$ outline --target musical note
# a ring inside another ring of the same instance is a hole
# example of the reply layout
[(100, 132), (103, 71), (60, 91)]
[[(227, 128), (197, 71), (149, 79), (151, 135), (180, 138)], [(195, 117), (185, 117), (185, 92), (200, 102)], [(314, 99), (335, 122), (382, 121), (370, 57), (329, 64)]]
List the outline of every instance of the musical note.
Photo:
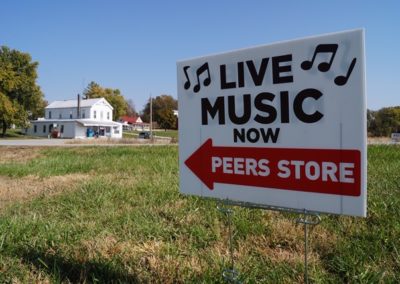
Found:
[(338, 44), (319, 44), (316, 48), (314, 52), (313, 56), (311, 60), (306, 60), (302, 62), (301, 67), (304, 70), (310, 70), (312, 67), (314, 63), (317, 54), (322, 53), (331, 53), (331, 57), (329, 61), (330, 62), (323, 62), (318, 65), (318, 70), (322, 72), (326, 72), (330, 69), (338, 48)]
[(341, 86), (345, 85), (347, 82), (353, 70), (356, 63), (356, 58), (354, 58), (351, 63), (347, 72), (346, 76), (341, 75), (336, 77), (334, 81), (336, 85)]
[(191, 85), (189, 77), (187, 71), (190, 67), (191, 66), (186, 66), (183, 68), (185, 75), (185, 76), (187, 80), (184, 85), (184, 89), (186, 90), (189, 89)]
[(197, 83), (194, 87), (193, 90), (195, 93), (199, 92), (201, 87), (200, 84), (200, 75), (207, 71), (207, 76), (203, 81), (203, 85), (206, 86), (210, 85), (211, 81), (209, 67), (208, 62), (205, 63), (197, 69), (196, 73), (197, 79)]

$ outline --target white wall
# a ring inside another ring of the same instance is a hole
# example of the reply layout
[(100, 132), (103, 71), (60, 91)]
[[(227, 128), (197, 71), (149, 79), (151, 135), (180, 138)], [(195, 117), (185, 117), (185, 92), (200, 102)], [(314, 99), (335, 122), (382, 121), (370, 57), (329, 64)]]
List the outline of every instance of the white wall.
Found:
[(122, 138), (122, 125), (118, 126), (115, 126), (111, 128), (111, 134), (112, 138)]
[[(112, 121), (112, 117), (113, 113), (112, 109), (107, 105), (103, 105), (97, 104), (93, 106), (90, 112), (91, 116), (89, 117), (93, 120), (104, 121)], [(96, 113), (96, 118), (95, 115), (95, 111)], [(108, 112), (108, 116), (107, 114)]]
[[(59, 134), (61, 138), (74, 138), (75, 136), (75, 126), (76, 122), (74, 121), (53, 122), (45, 121), (34, 121), (36, 122), (32, 122), (26, 133), (31, 136), (48, 137), (50, 133), (49, 130), (50, 125), (56, 123), (59, 130), (61, 130), (61, 126), (64, 126), (63, 133)], [(46, 126), (46, 130), (44, 133), (43, 130), (43, 126)], [(36, 133), (34, 132), (35, 124), (37, 129)]]
[(74, 138), (86, 138), (87, 133), (86, 132), (87, 127), (80, 126), (82, 125), (78, 123), (76, 123), (75, 128)]

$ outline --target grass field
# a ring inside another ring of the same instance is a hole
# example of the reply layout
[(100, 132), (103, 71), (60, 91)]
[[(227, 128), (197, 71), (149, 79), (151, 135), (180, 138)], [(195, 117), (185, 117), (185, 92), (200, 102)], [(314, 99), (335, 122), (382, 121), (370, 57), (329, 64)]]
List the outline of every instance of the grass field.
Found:
[[(37, 282), (90, 283), (223, 283), (222, 272), (229, 262), (226, 219), (217, 209), (214, 201), (182, 196), (178, 191), (177, 146), (152, 147), (24, 148), (0, 148), (0, 283), (33, 283)], [(312, 283), (400, 283), (400, 146), (370, 146), (368, 154), (368, 215), (366, 219), (325, 215), (321, 224), (310, 230), (309, 276)], [(243, 283), (301, 283), (303, 279), (303, 228), (295, 223), (296, 215), (235, 207), (234, 226), (235, 263)]]

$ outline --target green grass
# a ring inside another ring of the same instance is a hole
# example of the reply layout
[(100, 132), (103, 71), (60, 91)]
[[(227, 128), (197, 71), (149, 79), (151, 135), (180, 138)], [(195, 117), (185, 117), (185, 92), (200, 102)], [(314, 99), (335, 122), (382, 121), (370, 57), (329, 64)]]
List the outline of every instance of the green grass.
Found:
[(156, 130), (158, 131), (154, 131), (154, 135), (157, 136), (165, 137), (169, 137), (173, 138), (178, 139), (178, 131), (176, 130)]
[(21, 129), (7, 129), (6, 135), (4, 137), (0, 135), (0, 139), (32, 139), (37, 138), (39, 137), (35, 137), (26, 135), (25, 134)]
[[(23, 181), (25, 177), (35, 175), (45, 180), (57, 176), (72, 174), (87, 174), (89, 178), (59, 194), (50, 196), (40, 195), (32, 199), (10, 203), (2, 208), (0, 222), (0, 283), (19, 282), (26, 283), (48, 281), (54, 283), (67, 282), (132, 283), (223, 283), (222, 272), (229, 262), (226, 219), (216, 208), (216, 202), (195, 197), (182, 196), (178, 190), (178, 155), (176, 146), (155, 147), (116, 147), (44, 148), (39, 157), (23, 163), (19, 162), (0, 163), (0, 175)], [(368, 156), (368, 217), (364, 219), (325, 215), (321, 224), (311, 230), (311, 244), (309, 276), (312, 283), (400, 283), (400, 147), (390, 146), (370, 146)], [(302, 227), (295, 224), (294, 214), (283, 214), (253, 209), (235, 208), (234, 225), (235, 263), (243, 283), (296, 283), (302, 281), (303, 271)]]

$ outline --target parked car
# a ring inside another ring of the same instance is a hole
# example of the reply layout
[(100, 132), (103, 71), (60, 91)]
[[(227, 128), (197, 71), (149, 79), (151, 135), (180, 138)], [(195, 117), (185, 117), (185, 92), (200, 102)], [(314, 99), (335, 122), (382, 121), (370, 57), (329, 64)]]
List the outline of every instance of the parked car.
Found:
[(145, 132), (140, 132), (139, 134), (139, 138), (148, 139), (152, 138), (151, 137), (151, 133), (148, 131), (143, 131)]

